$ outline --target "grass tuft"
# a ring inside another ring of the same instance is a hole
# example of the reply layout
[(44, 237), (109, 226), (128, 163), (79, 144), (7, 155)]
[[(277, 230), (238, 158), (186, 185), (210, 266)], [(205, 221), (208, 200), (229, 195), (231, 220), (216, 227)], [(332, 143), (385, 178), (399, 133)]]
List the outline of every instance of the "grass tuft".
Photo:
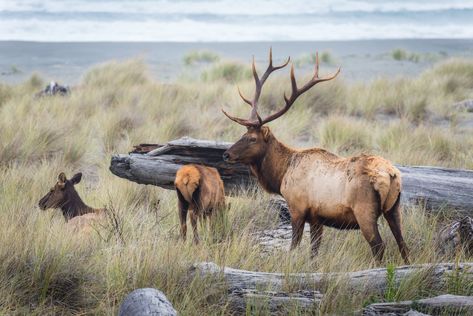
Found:
[[(161, 143), (186, 135), (198, 138), (234, 141), (247, 130), (232, 123), (218, 111), (222, 107), (238, 116), (247, 117), (249, 107), (238, 97), (235, 82), (250, 99), (255, 89), (250, 67), (234, 62), (221, 61), (204, 70), (201, 81), (165, 84), (151, 80), (142, 60), (102, 64), (87, 72), (69, 97), (33, 98), (34, 93), (43, 88), (44, 82), (37, 74), (17, 85), (0, 85), (0, 238), (0, 314), (116, 314), (123, 297), (137, 287), (156, 287), (163, 291), (181, 314), (228, 315), (222, 304), (227, 294), (223, 281), (189, 276), (189, 267), (196, 262), (207, 261), (242, 269), (284, 273), (354, 271), (375, 267), (369, 246), (358, 231), (325, 230), (319, 255), (312, 261), (309, 251), (309, 236), (305, 233), (301, 246), (288, 255), (287, 248), (265, 251), (255, 238), (255, 232), (276, 227), (279, 215), (267, 207), (270, 196), (257, 189), (251, 189), (237, 197), (228, 197), (229, 206), (213, 227), (201, 227), (199, 233), (203, 241), (199, 246), (180, 241), (176, 196), (174, 192), (118, 179), (108, 171), (110, 156), (117, 153), (127, 153), (137, 143)], [(344, 155), (365, 152), (379, 154), (399, 164), (430, 165), (473, 169), (473, 149), (472, 128), (465, 113), (457, 113), (453, 103), (473, 97), (473, 61), (469, 59), (453, 59), (438, 64), (414, 78), (381, 78), (365, 83), (347, 83), (337, 79), (329, 83), (322, 83), (300, 98), (286, 115), (270, 125), (275, 135), (290, 145), (305, 147), (317, 145)], [(460, 272), (439, 289), (428, 277), (428, 271), (391, 287), (384, 297), (350, 292), (343, 278), (327, 285), (319, 312), (323, 314), (346, 314), (361, 308), (364, 303), (384, 300), (417, 299), (441, 292), (471, 294), (472, 285)], [(67, 231), (62, 215), (56, 210), (40, 211), (37, 204), (63, 170), (68, 175), (81, 171), (84, 175), (77, 189), (84, 201), (94, 207), (106, 207), (110, 211), (108, 220), (89, 236), (77, 236)], [(461, 253), (455, 258), (441, 256), (436, 251), (436, 233), (442, 219), (427, 214), (422, 208), (410, 207), (404, 210), (403, 219), (406, 242), (412, 250), (413, 263), (472, 260)], [(283, 107), (283, 92), (291, 89), (287, 73), (268, 80), (260, 100), (260, 115), (265, 116)], [(398, 266), (403, 263), (385, 220), (379, 219), (381, 234), (387, 245), (384, 265)], [(304, 74), (302, 70), (297, 76), (303, 81)], [(288, 289), (297, 286), (287, 281)]]

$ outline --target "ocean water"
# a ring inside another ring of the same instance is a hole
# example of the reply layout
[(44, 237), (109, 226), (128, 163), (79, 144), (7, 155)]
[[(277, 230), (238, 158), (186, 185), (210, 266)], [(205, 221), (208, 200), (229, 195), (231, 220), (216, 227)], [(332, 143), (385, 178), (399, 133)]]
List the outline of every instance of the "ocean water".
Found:
[(53, 41), (57, 42), (72, 41), (172, 41), (176, 42), (239, 41), (299, 41), (332, 40), (431, 38), (473, 38), (473, 0), (366, 0), (362, 1), (346, 0), (198, 0), (105, 0), (101, 1), (83, 0), (0, 0), (0, 40)]

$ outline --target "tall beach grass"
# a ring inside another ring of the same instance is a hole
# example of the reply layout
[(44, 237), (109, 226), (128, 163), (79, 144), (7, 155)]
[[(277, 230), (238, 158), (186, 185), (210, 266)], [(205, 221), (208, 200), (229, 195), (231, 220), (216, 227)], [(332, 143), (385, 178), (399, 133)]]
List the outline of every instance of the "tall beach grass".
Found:
[[(310, 260), (308, 235), (304, 237), (302, 245), (290, 255), (286, 248), (264, 253), (253, 232), (277, 226), (278, 216), (268, 206), (269, 196), (257, 189), (238, 197), (229, 197), (230, 205), (217, 239), (204, 229), (200, 232), (204, 242), (197, 246), (177, 240), (179, 234), (176, 195), (171, 191), (136, 184), (113, 176), (108, 170), (111, 154), (128, 152), (135, 144), (147, 142), (161, 143), (186, 135), (199, 138), (235, 141), (245, 130), (225, 118), (220, 111), (221, 106), (242, 117), (248, 115), (248, 108), (237, 95), (236, 84), (248, 96), (254, 91), (250, 68), (227, 61), (220, 61), (203, 70), (202, 78), (181, 83), (162, 83), (151, 80), (145, 65), (139, 60), (113, 62), (98, 66), (85, 74), (80, 84), (66, 97), (32, 98), (44, 83), (37, 74), (18, 86), (0, 84), (0, 289), (0, 314), (116, 314), (119, 304), (128, 292), (139, 287), (155, 287), (165, 292), (181, 315), (220, 315), (229, 313), (222, 304), (226, 295), (225, 284), (202, 278), (189, 279), (188, 269), (194, 262), (207, 261), (243, 269), (274, 272), (315, 272), (352, 271), (375, 267), (368, 245), (359, 232), (326, 228), (319, 257)], [(320, 84), (303, 96), (284, 117), (270, 124), (276, 136), (292, 146), (321, 146), (342, 155), (369, 152), (381, 155), (399, 164), (431, 165), (473, 169), (473, 129), (465, 113), (452, 106), (456, 102), (473, 97), (473, 60), (453, 59), (437, 65), (414, 78), (380, 78), (368, 83), (345, 83), (342, 75), (334, 81)], [(96, 228), (97, 232), (87, 236), (74, 235), (67, 231), (61, 214), (58, 210), (40, 211), (37, 202), (50, 188), (61, 170), (70, 175), (80, 170), (85, 174), (77, 189), (87, 205), (112, 209), (120, 220), (120, 230), (106, 222)], [(373, 301), (415, 299), (443, 292), (473, 295), (470, 283), (439, 289), (430, 284), (428, 278), (418, 276), (404, 285), (393, 287), (385, 296), (373, 297), (366, 293), (351, 293), (345, 288), (343, 279), (327, 286), (319, 314), (345, 314)], [(461, 253), (451, 257), (443, 257), (436, 252), (436, 232), (442, 219), (428, 214), (419, 207), (405, 207), (404, 212), (404, 230), (414, 263), (472, 260)], [(267, 83), (261, 98), (261, 112), (263, 116), (281, 106), (283, 92), (290, 89), (289, 75), (283, 72)], [(395, 242), (384, 220), (380, 219), (381, 233), (388, 246), (384, 264), (402, 265)]]

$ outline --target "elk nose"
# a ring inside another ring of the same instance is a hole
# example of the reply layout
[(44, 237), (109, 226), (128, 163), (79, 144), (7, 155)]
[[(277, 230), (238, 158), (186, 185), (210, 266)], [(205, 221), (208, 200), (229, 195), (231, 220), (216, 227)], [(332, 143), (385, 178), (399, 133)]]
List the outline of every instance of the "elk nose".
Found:
[(226, 161), (230, 160), (229, 159), (229, 154), (226, 152), (224, 152), (223, 156), (223, 160)]

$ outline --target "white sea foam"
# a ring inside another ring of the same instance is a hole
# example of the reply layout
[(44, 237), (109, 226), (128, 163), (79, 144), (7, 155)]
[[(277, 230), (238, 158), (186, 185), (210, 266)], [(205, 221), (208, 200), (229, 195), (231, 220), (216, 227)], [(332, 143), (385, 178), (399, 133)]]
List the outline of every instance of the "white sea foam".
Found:
[(73, 41), (252, 41), (271, 40), (333, 40), (389, 38), (473, 38), (473, 0), (431, 1), (326, 0), (318, 1), (304, 0), (294, 1), (272, 0), (203, 0), (199, 1), (181, 0), (105, 1), (77, 0), (66, 1), (60, 0), (28, 0), (18, 1), (0, 0), (0, 40)]

